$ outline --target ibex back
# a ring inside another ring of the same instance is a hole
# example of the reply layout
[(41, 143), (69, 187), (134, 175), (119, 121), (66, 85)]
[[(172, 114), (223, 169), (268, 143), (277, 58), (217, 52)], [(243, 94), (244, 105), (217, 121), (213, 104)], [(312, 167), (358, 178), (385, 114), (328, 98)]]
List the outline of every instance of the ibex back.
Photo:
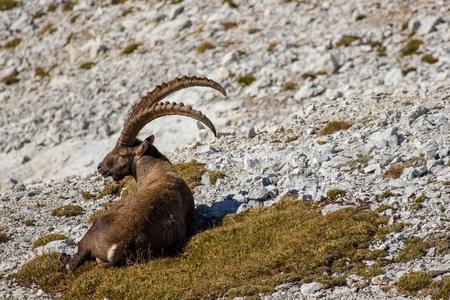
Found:
[(194, 86), (211, 87), (226, 95), (225, 90), (217, 83), (206, 78), (188, 77), (184, 76), (158, 86), (151, 92), (142, 98), (129, 115), (119, 138), (114, 148), (102, 161), (98, 166), (98, 172), (105, 177), (111, 176), (115, 181), (121, 180), (126, 176), (131, 175), (136, 179), (138, 188), (137, 192), (124, 197), (113, 205), (106, 214), (96, 220), (79, 243), (77, 253), (72, 257), (64, 253), (60, 254), (60, 262), (69, 269), (73, 270), (84, 260), (88, 258), (95, 258), (99, 261), (108, 262), (112, 267), (124, 264), (126, 258), (132, 260), (140, 256), (147, 257), (175, 244), (185, 237), (187, 225), (192, 221), (195, 210), (193, 196), (187, 185), (167, 158), (159, 152), (153, 144), (154, 139), (153, 135), (142, 141), (137, 138), (139, 131), (148, 123), (157, 118), (168, 115), (182, 115), (194, 118), (204, 123), (216, 134), (214, 126), (210, 120), (202, 113), (180, 103), (159, 102), (170, 94), (181, 89)]

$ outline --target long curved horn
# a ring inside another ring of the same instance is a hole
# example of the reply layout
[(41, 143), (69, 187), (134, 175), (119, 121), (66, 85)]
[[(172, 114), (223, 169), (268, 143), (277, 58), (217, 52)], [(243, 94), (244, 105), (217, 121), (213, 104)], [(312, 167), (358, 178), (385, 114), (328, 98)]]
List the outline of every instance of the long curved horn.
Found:
[(164, 98), (177, 91), (185, 88), (198, 86), (201, 87), (210, 87), (220, 92), (226, 96), (226, 92), (222, 86), (216, 82), (205, 77), (200, 78), (195, 76), (189, 77), (184, 75), (183, 77), (172, 80), (166, 83), (156, 86), (154, 90), (150, 92), (148, 92), (146, 96), (141, 97), (141, 99), (136, 105), (128, 117), (126, 121), (135, 117), (139, 111), (156, 103), (164, 99)]
[(129, 120), (126, 127), (123, 130), (118, 142), (123, 141), (120, 145), (125, 146), (130, 146), (130, 144), (125, 144), (126, 140), (121, 139), (124, 135), (128, 138), (133, 141), (136, 139), (137, 135), (144, 126), (155, 119), (158, 118), (169, 115), (178, 115), (187, 116), (195, 119), (202, 122), (212, 130), (215, 136), (217, 135), (215, 128), (212, 122), (203, 114), (199, 111), (195, 110), (190, 106), (185, 106), (183, 103), (167, 102), (155, 104), (140, 111), (133, 119)]

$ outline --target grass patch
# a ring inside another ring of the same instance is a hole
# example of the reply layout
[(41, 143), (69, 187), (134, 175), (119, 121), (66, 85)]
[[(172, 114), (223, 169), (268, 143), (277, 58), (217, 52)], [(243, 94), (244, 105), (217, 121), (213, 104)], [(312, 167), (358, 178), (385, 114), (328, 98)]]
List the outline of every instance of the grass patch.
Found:
[(126, 2), (128, 0), (111, 0), (111, 4), (114, 5), (122, 4)]
[(330, 121), (332, 122), (328, 122), (326, 126), (321, 130), (319, 131), (319, 135), (323, 136), (324, 135), (328, 135), (332, 134), (341, 130), (346, 130), (352, 126), (353, 124), (343, 121)]
[(224, 21), (226, 22), (222, 22), (221, 25), (225, 28), (223, 29), (228, 30), (232, 28), (237, 27), (238, 24), (234, 21)]
[(377, 56), (380, 57), (385, 57), (386, 55), (386, 48), (384, 47), (380, 47), (377, 51)]
[(403, 71), (405, 74), (405, 75), (411, 72), (415, 72), (418, 70), (414, 67), (410, 67), (408, 68)]
[(137, 43), (128, 44), (130, 45), (126, 46), (122, 52), (122, 55), (125, 55), (133, 53), (136, 49), (142, 45), (142, 43), (136, 42)]
[(399, 254), (395, 260), (397, 262), (406, 262), (422, 257), (426, 252), (427, 248), (429, 248), (429, 244), (426, 242), (420, 239), (420, 238), (415, 237), (404, 241), (404, 247)]
[(36, 68), (35, 73), (36, 78), (38, 76), (42, 78), (47, 77), (51, 76), (50, 75), (49, 71), (44, 70), (46, 69), (40, 68)]
[(83, 209), (82, 207), (77, 205), (73, 205), (69, 204), (70, 205), (64, 205), (57, 208), (52, 212), (52, 216), (56, 216), (61, 217), (65, 216), (66, 217), (70, 217), (79, 215), (83, 214)]
[(438, 281), (435, 281), (432, 283), (430, 289), (435, 290), (431, 298), (434, 300), (445, 299), (450, 299), (450, 276), (444, 276), (442, 280)]
[(273, 42), (275, 43), (270, 43), (267, 49), (267, 52), (272, 52), (274, 49), (278, 44), (278, 43)]
[(387, 178), (397, 179), (401, 176), (403, 172), (406, 167), (403, 163), (399, 163), (401, 164), (397, 164), (391, 165), (389, 169), (384, 173), (384, 177)]
[(9, 239), (8, 235), (6, 233), (2, 232), (0, 232), (0, 244), (2, 243), (6, 243)]
[(98, 197), (98, 199), (102, 198), (107, 195), (125, 196), (126, 195), (133, 193), (137, 191), (137, 187), (135, 179), (131, 176), (126, 176), (126, 177), (119, 181), (120, 182), (112, 181), (108, 182), (101, 192)]
[(203, 163), (195, 162), (184, 163), (181, 163), (174, 165), (177, 171), (183, 179), (188, 185), (192, 192), (193, 193), (194, 193), (194, 189), (196, 186), (203, 185), (201, 182), (202, 178), (202, 176), (206, 171), (207, 173), (207, 169), (205, 168)]
[(8, 76), (5, 76), (2, 80), (2, 82), (6, 84), (6, 85), (10, 85), (18, 83), (20, 80), (16, 75), (12, 74)]
[(39, 238), (34, 243), (32, 247), (32, 249), (34, 249), (38, 247), (43, 246), (47, 244), (52, 241), (57, 240), (63, 240), (68, 238), (66, 235), (57, 233), (53, 233), (55, 234), (49, 234), (45, 236)]
[(122, 17), (124, 17), (131, 13), (133, 10), (132, 8), (128, 8), (122, 11)]
[(82, 193), (82, 197), (87, 200), (91, 199), (95, 199), (96, 197), (96, 196), (87, 191), (83, 191)]
[(365, 19), (366, 18), (368, 17), (365, 15), (358, 15), (355, 19), (355, 21), (360, 21)]
[(317, 140), (317, 144), (322, 145), (327, 144), (327, 141), (319, 140)]
[(16, 38), (8, 42), (4, 45), (4, 48), (14, 48), (16, 47), (21, 43), (22, 39), (20, 38)]
[(344, 197), (346, 193), (345, 192), (344, 190), (338, 189), (332, 189), (327, 192), (327, 197), (331, 199), (331, 200), (335, 200), (340, 197)]
[(238, 77), (237, 82), (239, 85), (244, 86), (248, 86), (256, 80), (253, 74), (249, 74), (242, 76)]
[(296, 86), (297, 85), (293, 82), (285, 82), (282, 87), (282, 90), (283, 92), (295, 90)]
[(72, 1), (67, 1), (69, 2), (65, 2), (62, 7), (62, 11), (69, 11), (73, 10), (73, 8), (76, 4), (76, 2)]
[(35, 225), (33, 220), (25, 220), (24, 223), (26, 226), (30, 227)]
[(109, 210), (105, 209), (103, 210), (99, 209), (97, 211), (96, 209), (92, 215), (91, 215), (87, 221), (90, 225), (91, 224), (98, 218), (104, 215)]
[(429, 287), (432, 281), (430, 275), (426, 273), (421, 271), (412, 272), (402, 275), (397, 283), (397, 287), (400, 292), (406, 294), (411, 295), (415, 295), (421, 290)]
[(209, 177), (209, 182), (211, 185), (215, 185), (218, 179), (222, 179), (226, 177), (225, 173), (223, 172), (217, 171), (219, 172), (210, 172)]
[(288, 143), (298, 140), (299, 136), (290, 136), (292, 137), (288, 137), (285, 141), (285, 143)]
[(347, 47), (351, 45), (354, 41), (359, 40), (359, 38), (358, 36), (348, 35), (344, 35), (344, 37), (336, 44), (336, 48), (343, 47), (341, 46)]
[(389, 205), (385, 204), (382, 204), (376, 208), (375, 211), (378, 213), (380, 213), (388, 209), (396, 210), (396, 209)]
[(205, 42), (201, 44), (197, 49), (197, 53), (199, 54), (203, 53), (208, 50), (213, 49), (216, 47), (212, 44), (208, 42)]
[(436, 63), (438, 60), (438, 59), (434, 57), (430, 54), (425, 54), (427, 55), (422, 56), (421, 61), (425, 63), (432, 64)]
[(381, 199), (385, 199), (396, 195), (390, 191), (386, 191), (381, 194)]
[(10, 10), (16, 7), (18, 3), (17, 1), (9, 0), (0, 0), (0, 11), (3, 11)]
[(423, 43), (423, 42), (424, 41), (412, 39), (414, 40), (410, 40), (404, 48), (402, 48), (401, 53), (402, 56), (407, 56), (415, 54), (419, 48)]
[(83, 62), (85, 63), (81, 64), (79, 68), (82, 69), (88, 70), (92, 68), (93, 65), (94, 67), (95, 63), (93, 62)]
[(385, 226), (381, 228), (380, 229), (376, 238), (376, 240), (381, 241), (385, 240), (387, 235), (390, 233), (399, 231), (403, 229), (404, 225), (403, 223), (394, 223)]
[(224, 4), (228, 4), (230, 8), (237, 8), (238, 6), (231, 0), (223, 0), (222, 3)]
[(436, 253), (439, 255), (443, 256), (449, 254), (450, 254), (450, 234), (435, 234), (430, 237), (427, 241), (427, 242), (430, 247), (435, 247), (436, 249)]
[[(388, 220), (384, 217), (380, 217), (374, 212), (348, 208), (339, 210), (322, 217), (321, 208), (316, 208), (306, 202), (286, 199), (272, 207), (265, 207), (253, 209), (241, 214), (227, 216), (215, 228), (204, 231), (192, 237), (182, 252), (175, 256), (167, 257), (157, 257), (144, 264), (135, 264), (121, 268), (102, 268), (89, 263), (74, 272), (66, 271), (59, 263), (57, 254), (50, 254), (39, 257), (24, 266), (19, 273), (12, 275), (21, 284), (37, 284), (46, 291), (62, 291), (65, 299), (141, 299), (192, 299), (246, 296), (258, 297), (259, 293), (271, 293), (276, 285), (299, 280), (304, 283), (316, 280), (322, 282), (326, 288), (336, 285), (345, 285), (345, 277), (350, 274), (360, 274), (369, 280), (372, 275), (381, 273), (380, 268), (367, 268), (363, 261), (369, 259), (377, 259), (386, 253), (382, 251), (368, 251), (369, 244), (377, 233), (379, 226)], [(343, 274), (337, 277), (323, 274)], [(44, 277), (51, 278), (43, 281)]]
[(250, 28), (248, 31), (249, 34), (254, 34), (260, 31), (261, 31), (261, 29), (255, 28)]
[(43, 29), (42, 27), (41, 31), (38, 34), (39, 38), (40, 37), (47, 33), (47, 32), (51, 34), (52, 33), (58, 30), (56, 29), (58, 28), (53, 27), (53, 25), (51, 24), (46, 25)]

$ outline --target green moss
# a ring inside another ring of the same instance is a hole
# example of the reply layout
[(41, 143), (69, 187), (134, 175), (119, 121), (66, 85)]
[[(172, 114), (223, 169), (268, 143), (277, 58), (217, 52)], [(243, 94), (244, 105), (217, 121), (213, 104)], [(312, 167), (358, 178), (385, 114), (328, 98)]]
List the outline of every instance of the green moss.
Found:
[(16, 7), (18, 3), (18, 1), (8, 0), (0, 0), (0, 11), (3, 11), (10, 10)]
[(353, 124), (343, 121), (330, 121), (332, 122), (328, 122), (326, 126), (319, 132), (319, 135), (329, 135), (342, 130), (346, 130), (350, 128)]
[(211, 185), (215, 185), (218, 179), (222, 179), (226, 177), (225, 173), (223, 172), (218, 171), (216, 172), (210, 172), (209, 177), (209, 181)]
[(422, 257), (426, 253), (426, 249), (430, 246), (429, 245), (428, 243), (420, 239), (420, 238), (415, 237), (404, 241), (404, 247), (401, 251), (396, 259), (397, 262), (408, 262), (408, 261)]
[(345, 47), (350, 46), (354, 41), (359, 40), (359, 38), (358, 36), (348, 35), (344, 35), (344, 36), (336, 45), (337, 48), (344, 46)]
[(203, 53), (208, 50), (213, 49), (216, 47), (212, 44), (208, 42), (205, 42), (201, 44), (197, 49), (197, 53), (199, 54)]
[(47, 77), (51, 76), (50, 75), (49, 71), (44, 70), (46, 69), (40, 68), (36, 68), (35, 72), (35, 76), (38, 76), (42, 78)]
[(408, 42), (406, 46), (402, 49), (401, 54), (403, 56), (407, 56), (415, 54), (419, 48), (423, 43), (421, 40), (417, 40), (413, 39)]
[(207, 170), (204, 166), (205, 164), (197, 162), (193, 161), (195, 162), (185, 163), (181, 163), (174, 165), (177, 171), (183, 179), (188, 185), (192, 192), (193, 193), (194, 193), (194, 189), (196, 186), (203, 185), (201, 182), (202, 178), (202, 176)]
[(421, 61), (429, 64), (433, 64), (437, 62), (438, 60), (438, 59), (434, 57), (430, 54), (425, 54), (427, 55), (422, 56)]
[(431, 282), (431, 276), (427, 273), (420, 271), (412, 272), (402, 275), (397, 283), (397, 287), (400, 292), (406, 294), (411, 295), (415, 295), (421, 290), (426, 288), (430, 286)]
[(335, 200), (340, 197), (344, 197), (346, 193), (345, 192), (344, 190), (338, 189), (332, 189), (327, 192), (327, 197), (331, 199), (331, 200)]
[(20, 38), (16, 38), (8, 42), (4, 45), (4, 48), (14, 48), (16, 47), (21, 43), (22, 39)]
[(63, 234), (56, 233), (52, 234), (49, 234), (45, 236), (38, 238), (34, 243), (32, 247), (32, 249), (34, 249), (38, 247), (43, 246), (47, 244), (52, 241), (68, 239), (69, 238), (65, 235)]
[(248, 86), (254, 82), (256, 80), (253, 74), (249, 74), (242, 76), (238, 77), (237, 82), (239, 85), (244, 86)]
[(127, 46), (126, 46), (122, 52), (122, 55), (125, 55), (133, 53), (136, 49), (142, 45), (142, 43), (138, 42), (130, 44)]
[[(10, 276), (19, 284), (30, 285), (34, 283), (46, 291), (61, 291), (64, 299), (142, 299), (194, 299), (228, 297), (258, 297), (260, 293), (267, 294), (273, 291), (276, 285), (296, 281), (300, 284), (316, 280), (323, 283), (326, 288), (345, 283), (345, 278), (351, 274), (360, 274), (369, 281), (372, 276), (383, 272), (378, 265), (369, 268), (364, 264), (364, 260), (377, 260), (387, 253), (383, 251), (369, 251), (369, 245), (377, 233), (379, 226), (388, 220), (384, 217), (380, 217), (374, 212), (347, 208), (322, 216), (320, 208), (316, 208), (309, 203), (290, 199), (284, 199), (274, 206), (253, 209), (241, 214), (227, 216), (213, 228), (199, 233), (189, 239), (181, 252), (173, 256), (156, 257), (145, 263), (133, 264), (120, 268), (108, 268), (100, 267), (88, 262), (74, 272), (65, 271), (59, 262), (57, 254), (46, 254), (28, 263), (16, 274)], [(337, 273), (343, 276), (326, 276)]]
[(83, 62), (85, 63), (81, 64), (79, 68), (82, 69), (88, 70), (92, 68), (93, 65), (94, 67), (95, 63), (93, 62)]
[(83, 209), (82, 207), (77, 205), (73, 205), (69, 204), (70, 205), (64, 205), (57, 208), (52, 212), (52, 216), (54, 216), (63, 217), (61, 216), (70, 217), (75, 216), (83, 214)]

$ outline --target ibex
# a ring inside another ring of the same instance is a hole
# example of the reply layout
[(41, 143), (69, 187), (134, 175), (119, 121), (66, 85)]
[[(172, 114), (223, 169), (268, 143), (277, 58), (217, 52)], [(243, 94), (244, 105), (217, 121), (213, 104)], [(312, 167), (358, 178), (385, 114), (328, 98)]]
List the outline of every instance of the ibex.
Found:
[(165, 97), (181, 89), (196, 86), (210, 87), (217, 90), (226, 95), (225, 91), (221, 85), (207, 78), (189, 77), (183, 76), (156, 87), (153, 91), (142, 97), (138, 104), (134, 107), (126, 120), (120, 136), (114, 148), (102, 161), (98, 166), (98, 172), (104, 177), (112, 176), (113, 180), (118, 181), (131, 174), (137, 181), (137, 191), (124, 197), (112, 205), (107, 213), (96, 220), (78, 244), (78, 252), (72, 257), (64, 253), (60, 254), (60, 261), (66, 268), (73, 270), (87, 258), (95, 258), (99, 261), (107, 262), (112, 266), (124, 265), (126, 259), (134, 260), (139, 256), (147, 257), (175, 244), (184, 238), (186, 234), (187, 225), (192, 221), (195, 211), (193, 196), (189, 188), (170, 162), (153, 144), (154, 136), (150, 136), (143, 141), (137, 139), (137, 135), (146, 124), (157, 118), (169, 115), (181, 115), (190, 117), (202, 122), (210, 128), (216, 136), (216, 131), (211, 121), (202, 113), (180, 103), (159, 102)]

